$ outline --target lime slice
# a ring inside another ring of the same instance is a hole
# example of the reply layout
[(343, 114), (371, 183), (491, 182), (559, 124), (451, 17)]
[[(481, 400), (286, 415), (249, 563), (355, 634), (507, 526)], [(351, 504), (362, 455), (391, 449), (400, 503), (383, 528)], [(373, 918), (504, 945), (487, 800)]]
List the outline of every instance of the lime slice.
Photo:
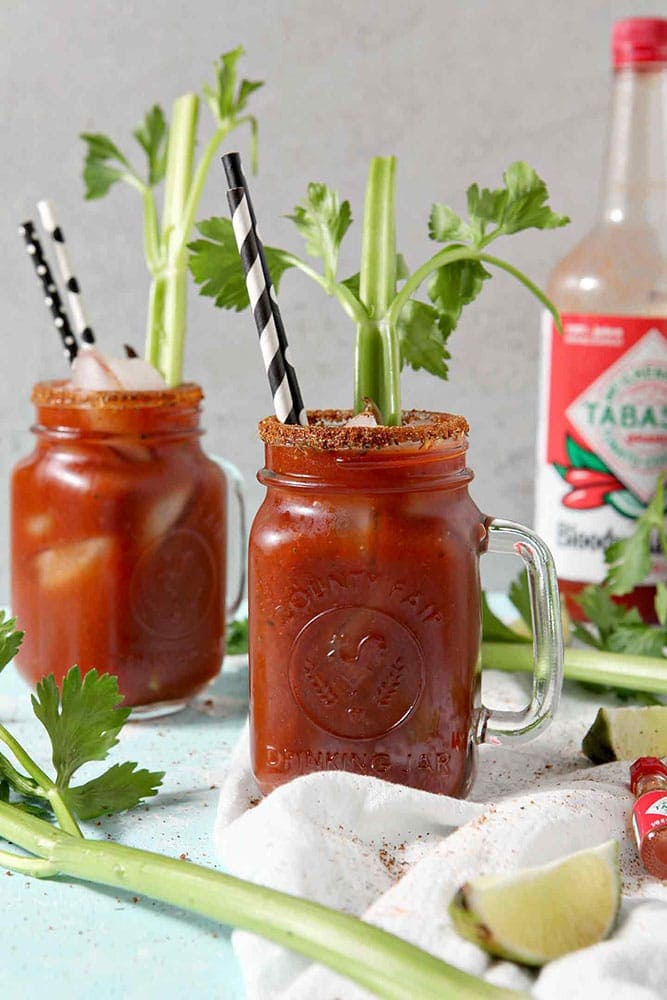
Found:
[(593, 763), (604, 763), (615, 760), (633, 760), (641, 756), (667, 757), (667, 706), (652, 706), (612, 708), (601, 708), (582, 742), (582, 750)]
[(457, 932), (491, 954), (530, 966), (540, 966), (568, 952), (589, 946), (605, 938), (613, 928), (620, 902), (619, 848), (616, 841), (610, 841), (598, 847), (581, 851), (547, 865), (526, 869), (507, 875), (482, 876), (463, 885), (450, 903), (449, 913)]

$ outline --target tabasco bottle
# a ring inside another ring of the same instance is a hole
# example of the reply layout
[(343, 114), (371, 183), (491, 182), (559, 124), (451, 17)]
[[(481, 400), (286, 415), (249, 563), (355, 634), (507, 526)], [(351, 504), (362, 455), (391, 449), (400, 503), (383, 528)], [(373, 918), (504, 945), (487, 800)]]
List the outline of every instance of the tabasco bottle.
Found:
[[(667, 468), (667, 18), (633, 18), (615, 23), (612, 37), (613, 81), (610, 138), (599, 214), (595, 226), (559, 264), (550, 278), (549, 295), (562, 313), (563, 335), (558, 333), (548, 313), (543, 318), (541, 390), (537, 455), (536, 528), (554, 552), (561, 588), (572, 616), (582, 618), (582, 611), (572, 598), (588, 583), (600, 583), (606, 574), (604, 550), (614, 540), (628, 535), (654, 492), (657, 475)], [(638, 588), (630, 599), (649, 620), (653, 616), (653, 587)], [(656, 555), (652, 580), (664, 575), (665, 568)]]
[(660, 759), (652, 757), (641, 757), (634, 762), (630, 770), (631, 780), (631, 789), (636, 798), (632, 811), (632, 825), (639, 854), (647, 871), (657, 878), (667, 880), (667, 767)]

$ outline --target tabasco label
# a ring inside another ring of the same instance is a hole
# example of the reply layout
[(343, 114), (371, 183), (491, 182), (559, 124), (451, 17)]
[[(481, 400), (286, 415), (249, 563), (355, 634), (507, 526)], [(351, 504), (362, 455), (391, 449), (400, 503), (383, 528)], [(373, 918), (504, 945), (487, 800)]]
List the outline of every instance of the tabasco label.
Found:
[[(658, 474), (667, 468), (667, 318), (562, 314), (563, 334), (559, 334), (549, 313), (543, 315), (540, 407), (538, 429), (536, 498), (536, 530), (552, 549), (560, 578), (587, 583), (601, 583), (606, 573), (604, 550), (615, 540), (628, 535), (653, 494)], [(654, 575), (661, 571), (656, 557)]]
[(648, 834), (667, 829), (667, 793), (660, 790), (654, 790), (645, 793), (638, 798), (633, 808), (632, 817), (632, 823), (637, 845), (640, 849), (645, 838)]

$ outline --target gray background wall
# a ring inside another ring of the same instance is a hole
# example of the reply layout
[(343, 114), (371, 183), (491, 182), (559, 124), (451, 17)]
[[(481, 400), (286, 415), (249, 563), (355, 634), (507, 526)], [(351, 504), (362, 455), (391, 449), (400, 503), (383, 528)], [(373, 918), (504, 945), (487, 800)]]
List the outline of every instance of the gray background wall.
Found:
[[(30, 449), (30, 385), (35, 378), (63, 375), (66, 369), (16, 230), (40, 197), (52, 197), (59, 209), (103, 347), (118, 354), (124, 341), (142, 343), (147, 287), (141, 248), (139, 200), (131, 190), (116, 188), (103, 202), (83, 203), (81, 131), (107, 131), (125, 150), (133, 147), (129, 135), (152, 102), (168, 107), (177, 95), (201, 86), (218, 54), (241, 43), (245, 46), (244, 76), (267, 81), (253, 103), (260, 120), (260, 172), (252, 187), (266, 240), (300, 251), (299, 238), (282, 216), (298, 202), (309, 180), (325, 180), (351, 200), (356, 219), (360, 218), (367, 161), (374, 154), (398, 154), (399, 248), (413, 265), (430, 253), (425, 224), (431, 202), (440, 199), (463, 209), (465, 188), (473, 180), (494, 187), (507, 163), (523, 157), (548, 180), (555, 207), (573, 217), (569, 228), (551, 234), (529, 233), (507, 241), (506, 253), (538, 282), (593, 221), (608, 105), (610, 27), (616, 17), (667, 12), (664, 1), (608, 0), (364, 0), (202, 0), (198, 2), (122, 0), (3, 0), (0, 5), (1, 105), (3, 112), (0, 297), (4, 327), (0, 371), (0, 460), (4, 485), (15, 460)], [(460, 411), (470, 419), (474, 495), (482, 510), (531, 522), (539, 316), (537, 305), (507, 277), (499, 274), (464, 318), (452, 341), (451, 381), (445, 384), (422, 373), (404, 375), (404, 404)], [(205, 386), (208, 446), (237, 463), (247, 477), (252, 508), (261, 500), (254, 474), (261, 457), (255, 422), (271, 408), (251, 318), (219, 312), (193, 292), (190, 299), (186, 374)], [(280, 302), (308, 405), (347, 405), (351, 395), (353, 331), (337, 307), (297, 274), (285, 278)], [(226, 210), (222, 170), (212, 170), (199, 218)], [(6, 485), (0, 492), (0, 603), (7, 593)], [(359, 225), (348, 234), (343, 266), (356, 270)], [(507, 569), (499, 565), (487, 572), (488, 583), (497, 587)], [(247, 133), (232, 137), (230, 147), (248, 150)], [(210, 135), (210, 117), (202, 108), (202, 136)]]

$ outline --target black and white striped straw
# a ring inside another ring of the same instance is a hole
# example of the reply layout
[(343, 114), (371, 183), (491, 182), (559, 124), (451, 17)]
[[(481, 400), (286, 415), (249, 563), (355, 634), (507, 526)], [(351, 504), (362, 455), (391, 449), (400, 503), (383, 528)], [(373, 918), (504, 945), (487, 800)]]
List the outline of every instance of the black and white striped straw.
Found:
[(49, 200), (43, 200), (36, 203), (41, 223), (44, 230), (53, 242), (54, 250), (59, 273), (66, 290), (73, 319), (73, 326), (75, 334), (86, 344), (95, 344), (95, 335), (89, 322), (81, 294), (79, 282), (73, 271), (62, 228), (58, 222), (54, 204)]
[[(243, 244), (251, 232), (253, 237), (253, 253), (250, 266), (256, 265), (252, 273), (255, 291), (260, 293), (257, 303), (259, 314), (255, 316), (261, 343), (263, 330), (258, 323), (265, 318), (267, 305), (271, 312), (273, 320), (272, 329), (277, 339), (276, 351), (272, 357), (280, 356), (296, 420), (282, 420), (287, 423), (296, 422), (306, 426), (308, 421), (295, 369), (291, 362), (287, 337), (277, 301), (274, 288), (263, 247), (257, 228), (257, 222), (239, 153), (234, 152), (223, 155), (222, 160), (229, 188), (228, 198), (236, 240), (242, 258), (253, 314), (257, 311), (248, 282), (249, 273), (244, 259)], [(238, 195), (230, 198), (231, 193), (241, 191), (245, 194), (245, 206), (238, 218), (238, 230), (233, 215), (242, 206)], [(263, 343), (262, 348), (265, 364), (267, 360)], [(261, 269), (261, 281), (257, 271)]]
[(244, 188), (233, 188), (226, 193), (232, 219), (233, 229), (245, 276), (250, 304), (260, 341), (260, 347), (266, 370), (273, 399), (275, 415), (283, 423), (290, 424), (307, 423), (305, 412), (293, 397), (287, 377), (284, 357), (279, 341), (271, 302), (260, 259), (258, 241), (251, 219)]
[(28, 221), (19, 226), (19, 232), (24, 238), (28, 254), (31, 258), (37, 275), (42, 285), (45, 303), (50, 310), (54, 324), (62, 340), (65, 356), (71, 365), (78, 352), (78, 345), (60, 297), (48, 264), (44, 256), (41, 244), (35, 233), (34, 223)]

